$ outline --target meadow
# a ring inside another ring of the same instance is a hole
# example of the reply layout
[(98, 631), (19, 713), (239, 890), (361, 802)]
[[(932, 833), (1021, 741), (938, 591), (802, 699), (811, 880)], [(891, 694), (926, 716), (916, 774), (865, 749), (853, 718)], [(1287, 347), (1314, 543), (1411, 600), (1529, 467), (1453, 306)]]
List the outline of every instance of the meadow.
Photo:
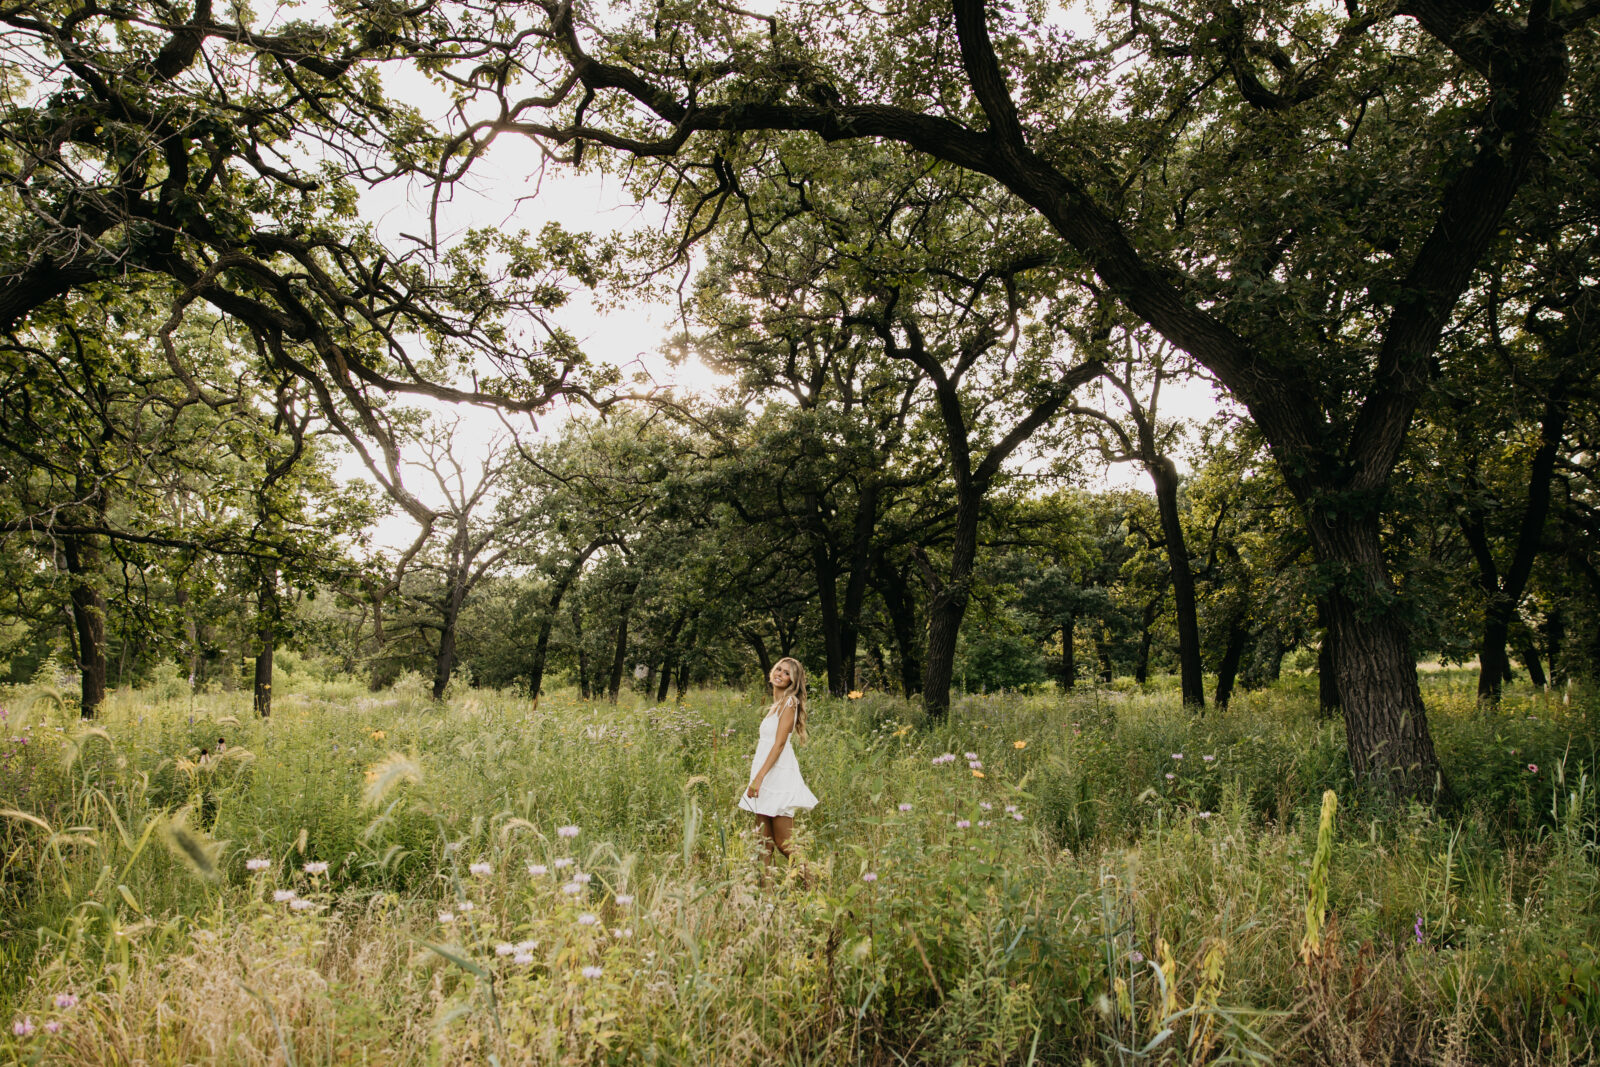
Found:
[(886, 694), (815, 702), (801, 764), (822, 805), (798, 821), (799, 864), (763, 875), (754, 830), (734, 807), (758, 730), (760, 693), (692, 692), (682, 705), (595, 705), (557, 691), (537, 705), (511, 694), (468, 690), (435, 705), (414, 676), (382, 694), (289, 671), (270, 721), (250, 717), (247, 693), (116, 692), (94, 726), (78, 724), (47, 685), (8, 692), (0, 742), (0, 1061), (48, 1064), (572, 1064), (1589, 1063), (1600, 1046), (1600, 888), (1594, 779), (1600, 710), (1591, 694), (1513, 690), (1495, 710), (1478, 706), (1466, 673), (1427, 675), (1428, 709), (1459, 807), (1397, 809), (1351, 789), (1339, 724), (1316, 716), (1314, 680), (1294, 677), (1198, 718), (1183, 714), (1175, 692), (1122, 685), (1061, 694), (966, 696), (939, 725)]

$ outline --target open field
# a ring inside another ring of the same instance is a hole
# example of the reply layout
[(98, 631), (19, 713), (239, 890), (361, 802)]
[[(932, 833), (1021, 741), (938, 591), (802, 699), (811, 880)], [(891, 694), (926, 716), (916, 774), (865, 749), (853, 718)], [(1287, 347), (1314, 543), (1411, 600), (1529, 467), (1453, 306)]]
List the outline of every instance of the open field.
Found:
[[(1478, 709), (1466, 675), (1443, 670), (1423, 680), (1441, 756), (1467, 806), (1448, 815), (1387, 809), (1350, 791), (1338, 725), (1317, 719), (1303, 678), (1238, 697), (1229, 711), (1186, 722), (1173, 694), (1109, 688), (1074, 695), (961, 697), (948, 723), (929, 727), (909, 705), (883, 696), (816, 702), (801, 765), (823, 804), (797, 824), (805, 868), (760, 882), (756, 839), (734, 805), (756, 737), (758, 695), (694, 692), (684, 706), (592, 706), (560, 693), (542, 703), (475, 691), (437, 707), (413, 686), (379, 695), (331, 684), (287, 684), (268, 723), (247, 716), (249, 695), (114, 694), (98, 726), (85, 730), (33, 690), (10, 693), (0, 753), (4, 869), (0, 876), (0, 1059), (32, 1063), (696, 1063), (1588, 1063), (1600, 1045), (1600, 885), (1593, 772), (1599, 717), (1592, 698), (1514, 691), (1497, 712)], [(1340, 798), (1330, 840), (1318, 861), (1319, 807), (1328, 788)], [(1303, 953), (1310, 911), (1321, 949)]]

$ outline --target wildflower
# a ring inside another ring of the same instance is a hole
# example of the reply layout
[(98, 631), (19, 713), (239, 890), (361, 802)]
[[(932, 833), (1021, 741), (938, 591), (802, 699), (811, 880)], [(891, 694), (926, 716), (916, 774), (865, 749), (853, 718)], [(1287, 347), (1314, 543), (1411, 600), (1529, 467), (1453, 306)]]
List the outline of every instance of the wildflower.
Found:
[(1171, 753), (1171, 758), (1176, 761), (1181, 761), (1184, 757), (1182, 752)]
[(900, 803), (897, 809), (901, 812), (908, 812), (913, 809), (913, 805), (910, 803)]
[(987, 811), (992, 810), (992, 803), (985, 801), (980, 801), (979, 806), (981, 810)]
[(966, 759), (971, 760), (975, 760), (979, 758), (977, 753), (972, 751), (967, 751), (964, 755)]
[(448, 925), (454, 922), (455, 916), (453, 912), (447, 911), (440, 911), (438, 914), (438, 920), (440, 924)]
[(304, 911), (313, 909), (317, 905), (312, 901), (306, 900), (302, 898), (297, 898), (289, 902), (290, 908), (297, 911)]
[(306, 873), (314, 875), (321, 875), (327, 872), (329, 864), (325, 861), (313, 861), (305, 864), (303, 868)]
[(969, 768), (975, 770), (981, 770), (983, 766), (982, 761), (973, 759), (975, 760), (969, 760)]
[(557, 832), (558, 836), (566, 839), (571, 839), (577, 837), (580, 832), (580, 828), (575, 825), (564, 825), (557, 828)]
[(1528, 766), (1528, 771), (1531, 773), (1538, 773), (1538, 768), (1537, 764), (1531, 763)]
[(290, 890), (275, 890), (273, 894), (273, 900), (277, 903), (286, 903), (296, 899), (296, 895), (294, 891)]
[(973, 777), (981, 779), (986, 777), (983, 771), (975, 769), (971, 771)]
[(581, 872), (576, 872), (571, 877), (571, 881), (584, 885), (589, 884), (592, 880), (592, 874)]
[(1414, 933), (1415, 941), (1418, 945), (1425, 943), (1425, 937), (1423, 927), (1423, 918), (1420, 913), (1417, 913), (1414, 928)]
[(373, 739), (382, 740), (386, 738), (386, 730), (378, 729), (371, 732), (371, 736)]
[(979, 828), (986, 828), (992, 825), (992, 823), (986, 820), (980, 820), (977, 824)]
[(615, 896), (615, 902), (618, 906), (625, 907), (631, 906), (635, 898), (629, 894), (619, 894)]
[(515, 946), (509, 943), (497, 943), (494, 948), (495, 955), (500, 958), (506, 958), (515, 954), (517, 950)]
[(583, 885), (575, 881), (564, 883), (561, 888), (563, 893), (570, 895), (575, 895), (583, 891)]
[(582, 975), (587, 979), (597, 979), (601, 977), (603, 973), (602, 967), (595, 965), (589, 965), (582, 968)]
[(56, 996), (54, 1000), (55, 1005), (58, 1009), (67, 1010), (73, 1008), (79, 1003), (79, 999), (76, 995), (69, 993), (61, 993)]
[(1021, 822), (1025, 820), (1024, 815), (1019, 812), (1016, 812), (1011, 815), (1012, 819), (1018, 822)]
[(1017, 805), (1009, 804), (1004, 807), (1005, 813), (1010, 814), (1018, 811)]
[(469, 870), (472, 875), (479, 877), (488, 877), (492, 872), (492, 865), (486, 862), (478, 862), (470, 865)]
[(1212, 762), (1215, 760), (1215, 756), (1211, 754), (1207, 754), (1202, 756), (1202, 760), (1205, 762)]
[(1020, 739), (1013, 742), (1014, 749), (1021, 750), (1025, 749), (1028, 745), (1028, 741), (1024, 739)]
[(877, 881), (878, 877), (876, 873), (869, 870), (862, 875), (862, 881), (868, 883), (873, 883)]
[(633, 931), (631, 927), (626, 928), (613, 928), (612, 932), (614, 937), (620, 939), (631, 939), (633, 935)]
[(558, 869), (563, 869), (572, 866), (574, 862), (570, 857), (562, 857), (552, 861), (553, 868)]
[(1145, 958), (1143, 953), (1136, 949), (1130, 952), (1129, 955), (1130, 962), (1137, 964), (1144, 962)]
[(518, 952), (513, 958), (513, 963), (525, 966), (533, 963), (534, 959), (531, 953), (527, 952)]
[(1212, 816), (1212, 811), (1202, 811), (1198, 813), (1200, 818), (1203, 820), (1209, 820)]
[(62, 1024), (57, 1020), (50, 1020), (43, 1024), (45, 1030), (49, 1033), (53, 1034), (57, 1033), (61, 1030)]
[(1171, 772), (1167, 772), (1164, 776), (1167, 781), (1174, 781), (1176, 777), (1175, 773)]
[(20, 1037), (25, 1037), (31, 1035), (34, 1031), (34, 1026), (31, 1020), (27, 1017), (20, 1017), (14, 1023), (12, 1029), (14, 1035)]
[(579, 925), (584, 926), (592, 926), (598, 924), (598, 917), (591, 913), (582, 913), (576, 920)]
[(246, 869), (253, 872), (262, 871), (268, 869), (271, 865), (271, 861), (264, 858), (252, 858), (246, 861)]
[(548, 873), (548, 868), (542, 864), (528, 864), (527, 871), (530, 876), (537, 877), (542, 877)]
[(956, 821), (956, 827), (959, 829), (963, 829), (970, 828), (971, 822), (965, 819), (961, 819)]
[(464, 900), (458, 906), (458, 910), (464, 913), (474, 911), (475, 905), (471, 900)]
[(847, 695), (847, 699), (855, 700), (863, 698), (863, 692), (859, 690), (852, 690)]
[(525, 940), (518, 943), (514, 946), (515, 950), (520, 953), (526, 953), (530, 952), (537, 947), (538, 942), (535, 940)]

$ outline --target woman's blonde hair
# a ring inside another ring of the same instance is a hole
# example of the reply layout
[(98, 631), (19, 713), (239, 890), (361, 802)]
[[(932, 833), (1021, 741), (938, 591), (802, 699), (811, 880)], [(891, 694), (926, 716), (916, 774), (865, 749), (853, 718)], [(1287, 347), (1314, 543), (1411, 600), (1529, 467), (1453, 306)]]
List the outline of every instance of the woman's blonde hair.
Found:
[[(794, 698), (796, 706), (796, 716), (792, 732), (802, 743), (808, 740), (807, 728), (806, 673), (799, 661), (792, 657), (783, 657), (773, 667), (785, 667), (791, 677), (791, 687), (789, 691)], [(775, 691), (773, 699), (778, 700), (779, 696)]]

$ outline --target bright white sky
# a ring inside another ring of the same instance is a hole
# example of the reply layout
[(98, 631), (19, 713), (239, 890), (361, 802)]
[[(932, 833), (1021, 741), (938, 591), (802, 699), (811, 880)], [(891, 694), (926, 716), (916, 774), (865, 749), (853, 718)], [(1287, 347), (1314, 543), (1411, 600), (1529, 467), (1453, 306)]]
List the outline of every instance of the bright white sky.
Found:
[[(470, 181), (458, 183), (449, 203), (440, 208), (441, 239), (474, 226), (536, 231), (551, 220), (572, 230), (605, 233), (663, 225), (665, 214), (658, 205), (639, 205), (614, 181), (552, 165), (541, 167), (541, 155), (524, 137), (502, 137), (474, 167)], [(672, 330), (675, 308), (665, 304), (633, 303), (606, 313), (581, 293), (554, 318), (578, 340), (591, 359), (617, 365), (629, 374), (643, 368), (661, 385), (673, 385), (678, 391), (709, 392), (724, 381), (696, 361), (673, 367), (659, 349)], [(398, 240), (402, 231), (415, 232), (429, 209), (429, 190), (421, 185), (404, 186), (396, 183), (367, 191), (362, 208), (386, 240)], [(448, 405), (417, 403), (447, 419), (459, 417), (455, 451), (471, 474), (471, 456), (483, 455), (502, 423), (490, 414), (447, 411)], [(1210, 385), (1170, 381), (1163, 389), (1160, 415), (1202, 422), (1217, 413), (1219, 403)], [(379, 524), (375, 539), (379, 547), (394, 548), (410, 544), (415, 528), (401, 512)], [(1103, 486), (1149, 489), (1149, 478), (1134, 464), (1120, 464), (1105, 473)], [(437, 96), (436, 88), (412, 76), (391, 84), (392, 91), (415, 102)], [(431, 479), (412, 473), (407, 476), (408, 487), (427, 503), (441, 503)], [(559, 409), (537, 420), (540, 436), (557, 431), (567, 415)], [(353, 454), (343, 463), (342, 474), (349, 479), (366, 477), (365, 468)]]

